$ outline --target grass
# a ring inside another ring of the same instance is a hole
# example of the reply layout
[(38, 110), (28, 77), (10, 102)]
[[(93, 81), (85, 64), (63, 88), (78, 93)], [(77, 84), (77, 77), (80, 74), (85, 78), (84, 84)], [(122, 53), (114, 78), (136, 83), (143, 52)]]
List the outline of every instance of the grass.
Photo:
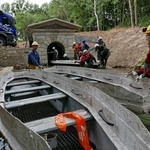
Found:
[(137, 115), (141, 120), (147, 129), (150, 131), (150, 114), (140, 114), (142, 115)]

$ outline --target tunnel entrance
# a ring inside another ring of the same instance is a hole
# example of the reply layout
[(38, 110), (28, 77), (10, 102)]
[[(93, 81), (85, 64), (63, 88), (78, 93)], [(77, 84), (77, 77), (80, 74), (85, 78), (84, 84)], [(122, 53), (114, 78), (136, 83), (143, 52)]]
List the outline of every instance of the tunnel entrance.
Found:
[(65, 53), (65, 49), (63, 45), (64, 44), (62, 44), (59, 42), (53, 42), (48, 46), (47, 50), (48, 64), (49, 66), (50, 64), (50, 63), (53, 59), (54, 61), (54, 56), (53, 49), (51, 48), (55, 47), (58, 51), (58, 60), (62, 60), (63, 56)]

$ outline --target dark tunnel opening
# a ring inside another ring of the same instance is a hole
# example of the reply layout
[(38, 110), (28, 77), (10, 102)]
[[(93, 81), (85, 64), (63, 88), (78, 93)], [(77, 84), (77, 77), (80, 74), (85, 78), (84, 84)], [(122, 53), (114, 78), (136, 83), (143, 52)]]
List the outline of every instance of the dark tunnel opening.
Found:
[(48, 65), (50, 65), (50, 63), (53, 59), (54, 61), (54, 56), (53, 49), (51, 48), (55, 47), (58, 51), (58, 60), (62, 60), (63, 56), (65, 53), (65, 49), (63, 45), (64, 44), (62, 44), (59, 42), (53, 42), (48, 46), (47, 51), (48, 61)]

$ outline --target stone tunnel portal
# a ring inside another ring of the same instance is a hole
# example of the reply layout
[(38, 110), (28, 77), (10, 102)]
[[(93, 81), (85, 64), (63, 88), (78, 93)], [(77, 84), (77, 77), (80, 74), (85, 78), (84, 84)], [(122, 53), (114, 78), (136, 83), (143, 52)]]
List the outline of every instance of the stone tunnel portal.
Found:
[(48, 46), (47, 50), (48, 54), (47, 52), (48, 58), (48, 65), (50, 65), (50, 61), (54, 60), (54, 56), (53, 49), (51, 48), (55, 47), (58, 51), (58, 60), (61, 60), (62, 59), (64, 54), (65, 54), (65, 49), (64, 45), (59, 42), (53, 42)]

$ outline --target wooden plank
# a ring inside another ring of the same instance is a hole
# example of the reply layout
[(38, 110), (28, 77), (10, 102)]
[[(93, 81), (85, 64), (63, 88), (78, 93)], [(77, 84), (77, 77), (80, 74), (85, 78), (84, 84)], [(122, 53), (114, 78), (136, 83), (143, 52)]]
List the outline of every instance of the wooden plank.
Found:
[(66, 95), (60, 92), (61, 93), (56, 93), (48, 95), (41, 96), (25, 99), (19, 100), (10, 102), (6, 102), (5, 104), (5, 108), (8, 109), (22, 106), (34, 103), (38, 103), (47, 101), (59, 99), (67, 97), (66, 96)]
[(7, 84), (7, 87), (17, 86), (22, 85), (29, 84), (33, 84), (40, 83), (40, 80), (32, 80), (30, 81), (20, 82), (16, 82)]
[(49, 85), (44, 85), (40, 86), (33, 87), (21, 89), (17, 88), (19, 89), (17, 89), (6, 91), (5, 90), (5, 94), (10, 94), (21, 93), (30, 91), (34, 91), (46, 89), (52, 87)]
[[(55, 124), (55, 118), (54, 116), (52, 117), (47, 118), (34, 121), (26, 123), (24, 124), (28, 127), (35, 132), (39, 133), (40, 134), (46, 132), (47, 132), (58, 129), (56, 125)], [(81, 110), (73, 111), (78, 114), (79, 114), (87, 121), (91, 119), (92, 119), (92, 115), (87, 111), (84, 109), (79, 109)], [(76, 124), (75, 123), (74, 119), (69, 118), (65, 118), (66, 122), (67, 127), (68, 126)]]

